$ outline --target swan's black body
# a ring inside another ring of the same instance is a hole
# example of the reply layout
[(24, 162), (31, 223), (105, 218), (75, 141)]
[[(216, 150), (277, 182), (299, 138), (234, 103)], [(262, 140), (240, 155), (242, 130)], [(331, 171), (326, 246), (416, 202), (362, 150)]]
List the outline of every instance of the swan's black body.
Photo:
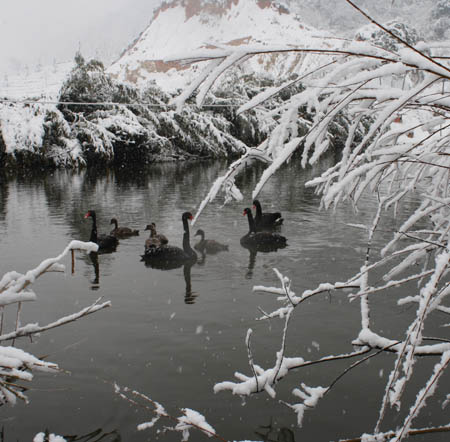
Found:
[(200, 252), (209, 254), (213, 254), (217, 253), (221, 251), (228, 251), (228, 245), (222, 244), (215, 240), (205, 239), (205, 233), (202, 229), (198, 229), (194, 236), (200, 236), (200, 241), (193, 247)]
[(92, 228), (90, 237), (90, 241), (96, 243), (99, 247), (99, 251), (114, 251), (117, 246), (119, 242), (117, 238), (111, 235), (101, 234), (97, 234), (96, 214), (94, 210), (89, 210), (83, 218), (92, 218)]
[(276, 233), (268, 232), (257, 232), (254, 219), (250, 208), (244, 208), (244, 216), (247, 215), (249, 226), (249, 232), (241, 238), (240, 242), (243, 247), (249, 248), (253, 249), (257, 251), (273, 251), (287, 246), (287, 241), (285, 237)]
[(110, 224), (114, 224), (114, 228), (110, 233), (111, 236), (115, 236), (117, 238), (126, 238), (126, 237), (139, 235), (139, 230), (134, 230), (130, 228), (126, 227), (120, 227), (118, 226), (118, 222), (116, 218), (112, 218), (110, 221)]
[(256, 210), (256, 214), (254, 219), (255, 225), (255, 231), (262, 231), (266, 229), (271, 229), (275, 228), (279, 226), (283, 223), (283, 219), (281, 213), (277, 212), (273, 213), (265, 212), (263, 214), (260, 202), (257, 200), (253, 200), (253, 206)]
[(143, 260), (151, 266), (157, 268), (175, 268), (187, 263), (195, 263), (197, 260), (197, 255), (190, 245), (190, 237), (188, 219), (194, 218), (190, 212), (186, 212), (182, 214), (183, 229), (184, 227), (183, 242), (183, 247), (182, 249), (178, 247), (165, 244), (154, 245), (146, 249), (144, 255), (142, 255)]

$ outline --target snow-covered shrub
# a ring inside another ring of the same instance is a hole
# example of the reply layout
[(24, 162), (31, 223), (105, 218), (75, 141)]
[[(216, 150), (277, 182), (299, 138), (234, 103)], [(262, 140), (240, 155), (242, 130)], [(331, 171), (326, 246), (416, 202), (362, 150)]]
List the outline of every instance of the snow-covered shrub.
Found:
[(432, 10), (431, 17), (433, 20), (433, 25), (431, 29), (433, 33), (433, 37), (437, 39), (442, 40), (449, 37), (450, 17), (450, 0), (437, 0)]
[[(134, 88), (115, 81), (105, 72), (102, 64), (96, 60), (92, 60), (86, 63), (80, 54), (76, 55), (76, 64), (70, 76), (62, 88), (60, 99), (61, 103), (68, 102), (57, 106), (69, 123), (72, 137), (76, 139), (80, 147), (81, 156), (87, 165), (111, 164), (115, 162), (124, 163), (134, 162), (143, 164), (161, 156), (164, 148), (168, 150), (171, 146), (155, 137), (151, 122), (148, 118), (151, 112), (143, 111), (142, 98), (139, 92)], [(149, 98), (149, 93), (144, 97)]]
[(54, 110), (49, 109), (44, 120), (44, 133), (40, 155), (52, 161), (54, 166), (61, 167), (68, 167), (81, 166), (85, 164), (85, 160), (81, 154), (81, 146), (77, 138), (74, 136), (70, 126), (64, 118), (62, 113), (55, 108)]
[[(122, 95), (118, 93), (119, 89), (110, 77), (105, 72), (103, 64), (100, 61), (93, 59), (87, 63), (79, 53), (75, 56), (75, 65), (71, 73), (66, 81), (61, 88), (59, 101), (63, 103), (65, 102), (70, 104), (59, 104), (58, 107), (68, 121), (73, 122), (77, 114), (82, 112), (85, 116), (100, 109), (110, 109), (111, 105), (102, 104), (112, 102), (113, 93), (117, 100)], [(84, 103), (99, 104), (97, 105), (82, 104)]]
[[(69, 123), (72, 136), (78, 140), (82, 158), (88, 164), (114, 164), (135, 163), (144, 164), (149, 162), (173, 159), (185, 159), (195, 157), (223, 157), (243, 152), (245, 146), (239, 139), (239, 131), (234, 130), (234, 122), (215, 110), (206, 113), (191, 105), (181, 112), (176, 112), (169, 108), (168, 103), (171, 97), (152, 84), (143, 93), (132, 87), (113, 80), (106, 74), (101, 64), (95, 61), (85, 62), (79, 53), (76, 59), (76, 66), (61, 91), (61, 102), (68, 102), (57, 106)], [(254, 120), (252, 124), (257, 127), (258, 122)]]
[[(160, 88), (154, 81), (147, 83), (146, 88), (141, 91), (141, 96), (142, 102), (151, 106), (160, 106), (163, 108), (168, 105), (171, 98), (171, 96)], [(148, 107), (144, 106), (137, 106), (135, 111), (139, 111), (149, 109)]]
[(43, 166), (51, 168), (58, 167), (71, 167), (84, 165), (85, 161), (81, 153), (81, 146), (61, 112), (54, 105), (42, 104), (38, 102), (31, 104), (0, 104), (0, 158), (7, 169), (13, 169), (23, 167)]
[[(397, 39), (384, 31), (374, 24), (370, 24), (366, 25), (356, 31), (354, 39), (360, 41), (368, 41), (375, 45), (391, 51), (399, 50), (402, 46)], [(385, 28), (404, 41), (411, 45), (415, 45), (419, 40), (419, 34), (414, 28), (398, 20), (393, 20), (386, 23)]]
[(0, 105), (0, 132), (4, 148), (4, 162), (6, 169), (15, 164), (27, 166), (45, 162), (50, 165), (51, 161), (42, 156), (42, 148), (45, 132), (44, 128), (46, 119), (48, 118), (51, 111), (49, 108), (38, 103), (26, 104), (19, 103), (15, 104), (8, 104), (4, 103)]

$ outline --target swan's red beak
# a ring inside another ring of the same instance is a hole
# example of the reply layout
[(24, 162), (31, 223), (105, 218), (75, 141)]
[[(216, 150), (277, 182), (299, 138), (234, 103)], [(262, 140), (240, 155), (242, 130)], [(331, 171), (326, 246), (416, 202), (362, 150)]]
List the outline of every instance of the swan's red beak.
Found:
[(90, 212), (89, 212), (87, 213), (86, 213), (84, 217), (85, 219), (89, 217), (90, 216)]
[(191, 215), (189, 217), (190, 220), (193, 220), (194, 217)]
[(243, 214), (244, 217), (246, 215), (246, 211), (244, 211)]

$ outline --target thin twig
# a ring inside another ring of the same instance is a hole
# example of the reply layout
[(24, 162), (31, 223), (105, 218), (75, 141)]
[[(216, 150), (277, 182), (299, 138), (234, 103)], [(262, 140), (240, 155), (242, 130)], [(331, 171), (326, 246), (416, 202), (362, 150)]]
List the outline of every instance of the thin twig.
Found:
[[(166, 412), (160, 412), (160, 405), (149, 397), (137, 391), (133, 390), (132, 393), (137, 396), (150, 403), (154, 407), (153, 411), (147, 406), (136, 401), (130, 398), (124, 394), (119, 391), (117, 391), (120, 396), (132, 404), (136, 406), (144, 408), (148, 410), (156, 412), (156, 409), (158, 415), (165, 417), (174, 422), (186, 424), (187, 423), (178, 418), (171, 415)], [(216, 433), (211, 431), (192, 422), (188, 422), (188, 426), (189, 425), (206, 434), (210, 437), (212, 437), (222, 441), (223, 442), (228, 442), (228, 441)], [(116, 390), (118, 390), (118, 386), (116, 386)], [(128, 387), (125, 391), (129, 391)]]
[(272, 384), (276, 383), (278, 379), (277, 378), (281, 368), (284, 357), (286, 345), (286, 341), (288, 326), (291, 315), (293, 311), (293, 309), (289, 309), (288, 313), (285, 320), (285, 325), (283, 333), (282, 343), (282, 347), (280, 351), (280, 354), (278, 358), (279, 363), (272, 379)]
[[(408, 436), (412, 436), (419, 435), (439, 433), (450, 432), (450, 425), (448, 426), (437, 427), (418, 429), (410, 430), (407, 432)], [(377, 437), (383, 437), (385, 441), (389, 440), (396, 436), (396, 433), (393, 431), (382, 433), (383, 434), (378, 434)], [(363, 439), (360, 437), (349, 439), (341, 439), (337, 442), (362, 442)]]
[(253, 361), (253, 357), (251, 349), (250, 340), (252, 332), (252, 329), (249, 329), (247, 333), (246, 344), (247, 342), (247, 348), (248, 354), (249, 364), (254, 376), (256, 384), (256, 390), (259, 391), (259, 387), (258, 378), (255, 369)]
[(450, 357), (447, 357), (443, 365), (442, 366), (427, 383), (426, 388), (416, 397), (416, 402), (406, 418), (401, 430), (397, 437), (396, 442), (400, 442), (408, 433), (407, 430), (411, 422), (416, 415), (421, 405), (426, 399), (430, 391), (435, 385), (444, 372), (450, 361)]
[(334, 379), (327, 389), (325, 393), (325, 394), (328, 393), (335, 384), (351, 370), (361, 364), (365, 362), (373, 357), (377, 356), (392, 347), (400, 343), (396, 342), (382, 349), (355, 362), (348, 367), (339, 375)]
[(91, 314), (96, 312), (100, 310), (111, 306), (111, 302), (109, 301), (99, 304), (99, 301), (103, 298), (98, 298), (94, 303), (78, 312), (62, 318), (54, 322), (42, 327), (36, 326), (29, 327), (25, 326), (14, 331), (0, 336), (0, 342), (6, 341), (11, 339), (15, 339), (19, 337), (29, 336), (61, 326), (75, 321), (80, 318)]

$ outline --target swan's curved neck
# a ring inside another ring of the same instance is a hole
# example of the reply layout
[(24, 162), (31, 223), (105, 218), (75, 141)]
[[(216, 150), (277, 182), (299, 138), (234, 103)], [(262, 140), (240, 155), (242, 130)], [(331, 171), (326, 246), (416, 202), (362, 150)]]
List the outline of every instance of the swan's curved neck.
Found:
[(112, 222), (114, 225), (115, 229), (119, 228), (118, 227), (118, 223), (116, 219), (113, 219)]
[(90, 239), (91, 242), (97, 242), (97, 230), (96, 217), (95, 215), (91, 215), (92, 221), (92, 227)]
[(253, 216), (251, 212), (249, 211), (248, 210), (247, 214), (249, 226), (249, 232), (256, 232), (255, 224)]
[(188, 220), (183, 218), (183, 226), (184, 230), (183, 239), (183, 248), (184, 252), (190, 256), (191, 256), (195, 253), (191, 247), (190, 244), (190, 236)]
[(189, 235), (189, 228), (188, 219), (183, 217), (182, 221), (183, 223), (183, 228), (185, 233), (187, 232)]
[(185, 231), (183, 235), (183, 249), (185, 253), (190, 254), (192, 253), (192, 249), (190, 245), (190, 236), (188, 230), (187, 232)]

